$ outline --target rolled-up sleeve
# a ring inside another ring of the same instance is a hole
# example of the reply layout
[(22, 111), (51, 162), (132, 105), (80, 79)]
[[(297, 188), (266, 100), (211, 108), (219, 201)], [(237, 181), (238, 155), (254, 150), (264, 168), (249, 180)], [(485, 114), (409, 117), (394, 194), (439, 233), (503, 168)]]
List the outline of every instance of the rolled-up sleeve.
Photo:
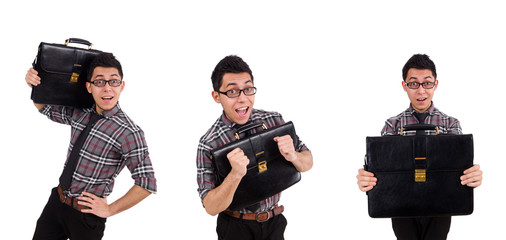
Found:
[(143, 132), (141, 130), (130, 133), (126, 136), (124, 141), (121, 146), (122, 150), (122, 155), (124, 159), (125, 163), (127, 167), (131, 173), (131, 177), (135, 180), (135, 184), (151, 192), (152, 193), (156, 193), (157, 189), (157, 184), (152, 163), (150, 159), (147, 144)]
[(197, 174), (198, 192), (202, 201), (209, 191), (215, 188), (215, 173), (214, 175), (215, 170), (212, 163), (210, 151), (210, 147), (205, 144), (204, 142), (200, 142), (198, 146), (196, 162), (197, 164)]
[(50, 105), (45, 105), (39, 112), (44, 115), (48, 117), (51, 120), (55, 122), (70, 125), (72, 121), (72, 118), (75, 112), (74, 108), (62, 106)]

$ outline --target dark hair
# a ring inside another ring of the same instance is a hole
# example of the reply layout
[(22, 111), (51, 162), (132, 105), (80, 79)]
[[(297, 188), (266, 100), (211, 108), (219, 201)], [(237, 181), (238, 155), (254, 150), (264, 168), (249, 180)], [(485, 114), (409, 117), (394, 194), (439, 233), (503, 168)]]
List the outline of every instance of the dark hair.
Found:
[(415, 54), (407, 61), (402, 70), (403, 78), (404, 81), (406, 81), (407, 74), (409, 70), (409, 69), (413, 68), (418, 69), (430, 69), (435, 79), (437, 79), (437, 77), (436, 68), (434, 62), (430, 59), (428, 55), (424, 54)]
[(252, 82), (253, 78), (252, 72), (247, 63), (243, 61), (243, 59), (235, 55), (229, 55), (222, 59), (216, 66), (212, 73), (211, 78), (213, 86), (214, 91), (218, 91), (221, 86), (223, 77), (225, 73), (241, 73), (246, 72), (250, 74)]
[(108, 53), (104, 52), (96, 56), (91, 62), (88, 68), (88, 81), (90, 81), (94, 70), (97, 67), (103, 67), (110, 68), (108, 67), (116, 68), (118, 71), (121, 78), (123, 79), (123, 73), (122, 68), (120, 63), (115, 57), (112, 53)]

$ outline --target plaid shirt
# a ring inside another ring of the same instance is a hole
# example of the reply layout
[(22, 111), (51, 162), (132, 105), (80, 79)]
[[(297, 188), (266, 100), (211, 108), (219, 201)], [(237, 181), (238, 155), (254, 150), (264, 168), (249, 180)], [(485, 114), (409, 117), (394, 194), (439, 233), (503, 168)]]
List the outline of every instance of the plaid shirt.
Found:
[[(125, 166), (129, 169), (136, 185), (144, 188), (151, 192), (156, 193), (156, 181), (143, 131), (116, 105), (113, 109), (103, 112), (104, 118), (98, 120), (87, 137), (80, 152), (76, 168), (73, 174), (70, 190), (65, 192), (66, 196), (75, 197), (80, 196), (83, 191), (89, 192), (101, 197), (106, 197), (112, 192), (115, 178)], [(80, 133), (86, 126), (89, 121), (93, 108), (82, 109), (60, 106), (46, 105), (40, 112), (53, 121), (64, 124), (71, 125), (71, 137), (67, 157), (67, 162), (74, 145)]]
[[(203, 200), (209, 191), (215, 188), (215, 170), (213, 166), (213, 160), (210, 159), (211, 154), (211, 150), (219, 147), (227, 143), (235, 140), (234, 134), (237, 132), (234, 128), (237, 124), (229, 120), (223, 113), (210, 128), (201, 138), (199, 142), (196, 161), (197, 165), (197, 175), (198, 191), (201, 199)], [(250, 117), (250, 121), (262, 121), (268, 128), (286, 123), (278, 112), (269, 112), (257, 109), (253, 109)], [(281, 194), (281, 192), (260, 202), (260, 207), (256, 212), (263, 212), (272, 209), (279, 201)], [(301, 140), (297, 136), (298, 144), (295, 148), (296, 151), (310, 151)], [(238, 212), (245, 213), (251, 213), (251, 210), (243, 209)], [(253, 129), (251, 133), (254, 133), (261, 128), (257, 129)], [(241, 133), (240, 137), (244, 137), (245, 133)]]
[[(436, 108), (435, 108), (433, 102), (430, 107), (427, 111), (429, 114), (423, 123), (428, 124), (437, 125), (441, 134), (462, 134), (461, 127), (459, 121), (455, 118), (449, 116), (441, 112)], [(403, 112), (398, 115), (393, 117), (386, 120), (385, 125), (381, 131), (381, 135), (400, 135), (401, 128), (409, 124), (415, 124), (419, 123), (418, 119), (412, 114), (416, 111), (411, 106)], [(416, 131), (408, 131), (404, 134), (408, 136), (417, 134)], [(426, 135), (434, 135), (437, 133), (433, 130), (431, 131), (426, 131)]]

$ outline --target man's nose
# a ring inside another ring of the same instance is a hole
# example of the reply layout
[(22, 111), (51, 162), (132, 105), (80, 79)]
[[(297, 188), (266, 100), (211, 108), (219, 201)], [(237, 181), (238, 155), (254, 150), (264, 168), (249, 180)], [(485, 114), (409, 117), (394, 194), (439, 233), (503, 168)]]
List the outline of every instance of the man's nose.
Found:
[(244, 101), (248, 98), (247, 97), (242, 89), (239, 93), (239, 96), (237, 97), (238, 99), (238, 101)]

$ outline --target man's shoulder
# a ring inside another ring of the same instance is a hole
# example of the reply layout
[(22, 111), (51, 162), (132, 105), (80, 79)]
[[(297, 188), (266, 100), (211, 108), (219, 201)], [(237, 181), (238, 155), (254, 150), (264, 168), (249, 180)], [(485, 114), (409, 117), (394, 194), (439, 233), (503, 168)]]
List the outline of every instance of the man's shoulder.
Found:
[(253, 121), (259, 120), (263, 120), (276, 119), (281, 118), (282, 120), (282, 115), (278, 112), (272, 111), (268, 111), (261, 109), (253, 109), (252, 113), (251, 118)]
[(409, 108), (400, 113), (387, 119), (386, 122), (395, 123), (401, 121), (402, 118), (405, 117), (412, 115), (412, 113), (409, 109)]
[(231, 128), (228, 126), (221, 120), (222, 116), (220, 116), (211, 126), (202, 137), (201, 137), (199, 142), (202, 144), (209, 145), (209, 143), (214, 141), (217, 139), (227, 131)]
[(117, 130), (123, 131), (125, 134), (137, 132), (142, 132), (142, 130), (125, 112), (120, 109), (120, 110), (115, 113), (114, 115), (107, 118), (109, 120), (113, 122), (111, 124), (118, 128)]
[(454, 121), (458, 121), (457, 118), (454, 117), (444, 113), (445, 112), (441, 112), (439, 109), (435, 108), (434, 107), (433, 114), (434, 115), (439, 115), (442, 119), (446, 119)]

